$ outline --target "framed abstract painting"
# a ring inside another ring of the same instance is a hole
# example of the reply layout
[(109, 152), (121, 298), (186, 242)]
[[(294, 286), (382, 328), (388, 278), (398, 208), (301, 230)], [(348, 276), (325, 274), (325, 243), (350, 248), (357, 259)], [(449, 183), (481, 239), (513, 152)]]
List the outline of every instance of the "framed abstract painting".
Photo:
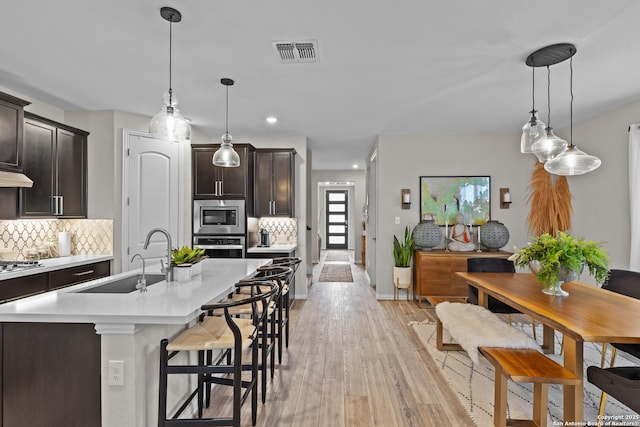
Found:
[(462, 213), (465, 224), (481, 225), (490, 220), (490, 198), (491, 194), (490, 181), (490, 176), (420, 176), (420, 222), (433, 219), (437, 225), (454, 224), (458, 213)]

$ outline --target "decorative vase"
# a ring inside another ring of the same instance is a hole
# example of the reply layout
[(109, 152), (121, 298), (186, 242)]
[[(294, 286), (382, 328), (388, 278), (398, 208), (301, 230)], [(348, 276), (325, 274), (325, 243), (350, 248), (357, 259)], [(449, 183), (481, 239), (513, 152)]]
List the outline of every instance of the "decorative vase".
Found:
[(479, 231), (481, 244), (489, 251), (499, 251), (499, 249), (505, 246), (509, 240), (509, 232), (506, 226), (502, 223), (496, 220), (490, 220), (481, 226)]
[[(560, 280), (552, 285), (550, 286), (543, 287), (542, 292), (545, 294), (555, 296), (568, 296), (569, 292), (565, 291), (561, 286), (565, 283), (574, 281), (578, 279), (584, 267), (584, 262), (580, 269), (580, 273), (573, 270), (569, 270), (564, 267), (560, 267), (559, 274)], [(538, 261), (533, 261), (529, 263), (529, 267), (532, 272), (537, 275), (541, 265)]]
[(413, 232), (413, 237), (416, 247), (424, 249), (430, 250), (437, 246), (441, 243), (443, 235), (440, 226), (437, 225), (433, 219), (427, 220), (416, 225)]

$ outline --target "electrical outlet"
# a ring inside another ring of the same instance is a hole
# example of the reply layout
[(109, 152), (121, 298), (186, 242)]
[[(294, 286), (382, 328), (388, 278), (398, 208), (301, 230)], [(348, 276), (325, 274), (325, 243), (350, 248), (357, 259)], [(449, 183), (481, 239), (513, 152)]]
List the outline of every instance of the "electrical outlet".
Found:
[(398, 225), (400, 224), (400, 217), (395, 217), (395, 224)]
[(120, 360), (109, 360), (108, 365), (108, 385), (119, 386), (124, 386), (124, 361)]

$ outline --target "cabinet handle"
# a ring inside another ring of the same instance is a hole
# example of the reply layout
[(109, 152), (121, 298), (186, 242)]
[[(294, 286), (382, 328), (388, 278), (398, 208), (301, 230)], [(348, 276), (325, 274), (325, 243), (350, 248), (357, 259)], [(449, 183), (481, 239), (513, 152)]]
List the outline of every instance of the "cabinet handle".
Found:
[(57, 214), (59, 215), (63, 215), (64, 213), (64, 197), (62, 196), (58, 196), (60, 201), (59, 204), (59, 211)]
[(82, 272), (75, 273), (72, 275), (77, 276), (84, 276), (89, 274), (93, 274), (94, 272), (94, 270), (93, 269)]
[(272, 201), (273, 205), (272, 211), (272, 215), (275, 215), (276, 213), (276, 201), (274, 201), (276, 200)]
[(57, 196), (52, 196), (52, 210), (54, 215), (56, 215), (58, 210), (58, 201)]
[(219, 181), (219, 195), (222, 196), (223, 194), (223, 182), (221, 181)]

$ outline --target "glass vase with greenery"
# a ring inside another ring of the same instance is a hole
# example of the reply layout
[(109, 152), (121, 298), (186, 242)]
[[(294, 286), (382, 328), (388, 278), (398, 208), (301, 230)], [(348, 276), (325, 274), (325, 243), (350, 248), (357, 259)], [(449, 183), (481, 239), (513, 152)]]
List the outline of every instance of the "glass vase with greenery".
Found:
[(517, 249), (510, 258), (516, 266), (529, 266), (535, 262), (539, 263), (537, 270), (537, 279), (545, 289), (551, 288), (562, 282), (570, 271), (579, 274), (586, 265), (591, 276), (600, 284), (607, 280), (609, 273), (609, 260), (608, 255), (602, 247), (601, 242), (574, 237), (568, 233), (558, 232), (556, 237), (546, 233), (535, 238), (528, 246), (521, 249)]

